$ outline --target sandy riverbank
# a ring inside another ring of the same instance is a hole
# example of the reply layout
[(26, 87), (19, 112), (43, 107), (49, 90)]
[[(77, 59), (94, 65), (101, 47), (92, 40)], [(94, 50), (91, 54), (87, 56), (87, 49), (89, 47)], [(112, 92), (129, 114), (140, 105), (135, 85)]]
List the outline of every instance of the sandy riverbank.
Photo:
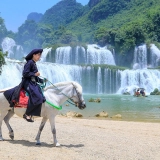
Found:
[(133, 160), (160, 160), (160, 124), (158, 123), (127, 122), (123, 121), (96, 120), (82, 119), (77, 119), (62, 117), (57, 117), (56, 120), (57, 138), (59, 142), (62, 146), (58, 148), (53, 147), (52, 142), (52, 135), (50, 129), (50, 125), (48, 121), (42, 133), (41, 138), (42, 146), (36, 146), (34, 140), (37, 133), (40, 122), (41, 119), (36, 119), (34, 123), (29, 123), (19, 118), (16, 117), (12, 118), (10, 123), (15, 133), (15, 140), (11, 141), (8, 136), (8, 131), (4, 123), (2, 128), (3, 130), (3, 138), (7, 141), (0, 141), (0, 160), (52, 160), (56, 159), (63, 160)]

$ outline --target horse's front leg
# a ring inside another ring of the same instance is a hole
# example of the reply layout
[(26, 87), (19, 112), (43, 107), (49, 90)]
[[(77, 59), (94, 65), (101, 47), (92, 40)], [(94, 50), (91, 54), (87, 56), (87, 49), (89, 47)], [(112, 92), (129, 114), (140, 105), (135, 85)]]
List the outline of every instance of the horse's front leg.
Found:
[(49, 119), (51, 127), (51, 129), (53, 136), (53, 142), (54, 146), (59, 147), (60, 145), (57, 140), (56, 135), (55, 122), (55, 117), (50, 117)]
[(10, 118), (14, 115), (14, 111), (13, 110), (9, 110), (11, 111), (8, 111), (8, 113), (4, 118), (4, 120), (8, 128), (9, 132), (9, 136), (13, 141), (14, 137), (14, 133), (13, 130), (10, 125), (9, 122)]
[(40, 125), (38, 133), (35, 140), (36, 140), (36, 145), (41, 145), (40, 138), (41, 133), (44, 127), (47, 120), (47, 118), (44, 118), (43, 116), (43, 118)]

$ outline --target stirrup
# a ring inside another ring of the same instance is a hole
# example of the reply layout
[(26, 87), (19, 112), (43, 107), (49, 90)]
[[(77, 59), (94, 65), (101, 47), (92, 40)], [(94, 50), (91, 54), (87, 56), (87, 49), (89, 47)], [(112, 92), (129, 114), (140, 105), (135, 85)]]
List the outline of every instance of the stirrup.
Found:
[(28, 119), (27, 120), (27, 115), (25, 114), (24, 113), (23, 118), (29, 122), (34, 122), (31, 117)]

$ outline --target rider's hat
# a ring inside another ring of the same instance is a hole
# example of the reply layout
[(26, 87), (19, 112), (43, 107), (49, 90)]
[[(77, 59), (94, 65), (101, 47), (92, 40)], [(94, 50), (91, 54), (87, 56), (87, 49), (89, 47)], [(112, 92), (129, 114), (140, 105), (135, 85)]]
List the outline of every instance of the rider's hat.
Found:
[(27, 61), (32, 59), (33, 58), (33, 54), (36, 54), (44, 52), (43, 51), (43, 49), (33, 49), (25, 58)]

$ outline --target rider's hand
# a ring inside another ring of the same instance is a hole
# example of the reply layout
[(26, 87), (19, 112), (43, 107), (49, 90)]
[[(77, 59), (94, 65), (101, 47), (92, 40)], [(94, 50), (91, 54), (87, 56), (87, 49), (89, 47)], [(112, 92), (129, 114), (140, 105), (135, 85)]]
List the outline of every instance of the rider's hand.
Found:
[(41, 73), (37, 72), (36, 71), (35, 76), (40, 76), (40, 74)]
[(48, 81), (45, 77), (43, 81), (46, 82)]

